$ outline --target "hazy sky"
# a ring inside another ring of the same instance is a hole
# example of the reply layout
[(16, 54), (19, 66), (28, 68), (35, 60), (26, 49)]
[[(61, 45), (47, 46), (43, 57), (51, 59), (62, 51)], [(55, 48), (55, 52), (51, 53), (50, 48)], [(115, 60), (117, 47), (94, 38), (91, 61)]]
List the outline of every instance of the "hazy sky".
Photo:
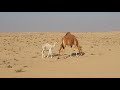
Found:
[(68, 31), (76, 32), (85, 31), (105, 31), (120, 30), (120, 12), (0, 12), (0, 31), (3, 32), (5, 31), (10, 32), (34, 32), (49, 31), (47, 32), (54, 31), (59, 31), (57, 32)]

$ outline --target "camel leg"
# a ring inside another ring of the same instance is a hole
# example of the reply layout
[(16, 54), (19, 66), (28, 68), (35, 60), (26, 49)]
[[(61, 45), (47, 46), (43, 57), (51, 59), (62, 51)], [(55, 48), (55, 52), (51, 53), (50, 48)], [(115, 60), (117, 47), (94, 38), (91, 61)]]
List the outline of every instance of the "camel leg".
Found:
[[(77, 46), (78, 52), (80, 55), (81, 53), (79, 46)], [(79, 54), (78, 56), (76, 51), (76, 56), (79, 57)]]
[(44, 50), (42, 50), (42, 58), (45, 57), (44, 52)]
[(80, 54), (82, 57), (82, 50), (80, 46)]
[(50, 54), (50, 49), (47, 56), (47, 58), (48, 58)]
[(64, 56), (65, 52), (65, 47), (67, 46), (64, 46), (63, 53), (62, 53)]
[(80, 46), (79, 45), (78, 50), (79, 54), (82, 55), (82, 50)]
[(52, 59), (52, 50), (50, 48), (49, 52), (51, 56)]
[(71, 45), (70, 57), (71, 55), (72, 57), (72, 50), (73, 50)]
[(62, 48), (63, 48), (62, 43), (59, 50), (59, 56)]
[(64, 48), (64, 52), (62, 54), (64, 55), (66, 45), (61, 44), (59, 51), (59, 56), (62, 48), (63, 50)]

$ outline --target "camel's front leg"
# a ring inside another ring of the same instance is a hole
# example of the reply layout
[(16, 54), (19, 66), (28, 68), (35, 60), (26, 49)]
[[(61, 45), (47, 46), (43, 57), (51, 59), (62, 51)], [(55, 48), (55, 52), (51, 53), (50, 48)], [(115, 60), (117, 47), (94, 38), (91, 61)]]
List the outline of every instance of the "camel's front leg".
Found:
[(62, 45), (62, 43), (59, 50), (59, 56), (62, 48), (63, 48)]

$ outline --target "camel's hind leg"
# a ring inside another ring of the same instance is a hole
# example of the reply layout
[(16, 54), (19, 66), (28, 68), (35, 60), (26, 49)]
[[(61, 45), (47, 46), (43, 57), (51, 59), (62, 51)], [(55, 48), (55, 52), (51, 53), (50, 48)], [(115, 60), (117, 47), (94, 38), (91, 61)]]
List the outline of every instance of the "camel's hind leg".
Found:
[(50, 48), (49, 52), (51, 56), (51, 59), (53, 57), (52, 50)]
[(42, 58), (44, 58), (45, 57), (44, 52), (44, 48), (42, 51)]
[(48, 58), (50, 54), (50, 49), (47, 56), (47, 58)]

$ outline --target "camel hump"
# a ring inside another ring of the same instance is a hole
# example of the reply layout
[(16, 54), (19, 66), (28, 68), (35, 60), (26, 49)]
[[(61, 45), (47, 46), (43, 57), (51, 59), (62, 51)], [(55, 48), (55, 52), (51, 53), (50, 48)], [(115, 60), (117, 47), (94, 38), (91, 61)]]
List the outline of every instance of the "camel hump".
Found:
[(70, 32), (67, 32), (66, 35), (71, 34)]

